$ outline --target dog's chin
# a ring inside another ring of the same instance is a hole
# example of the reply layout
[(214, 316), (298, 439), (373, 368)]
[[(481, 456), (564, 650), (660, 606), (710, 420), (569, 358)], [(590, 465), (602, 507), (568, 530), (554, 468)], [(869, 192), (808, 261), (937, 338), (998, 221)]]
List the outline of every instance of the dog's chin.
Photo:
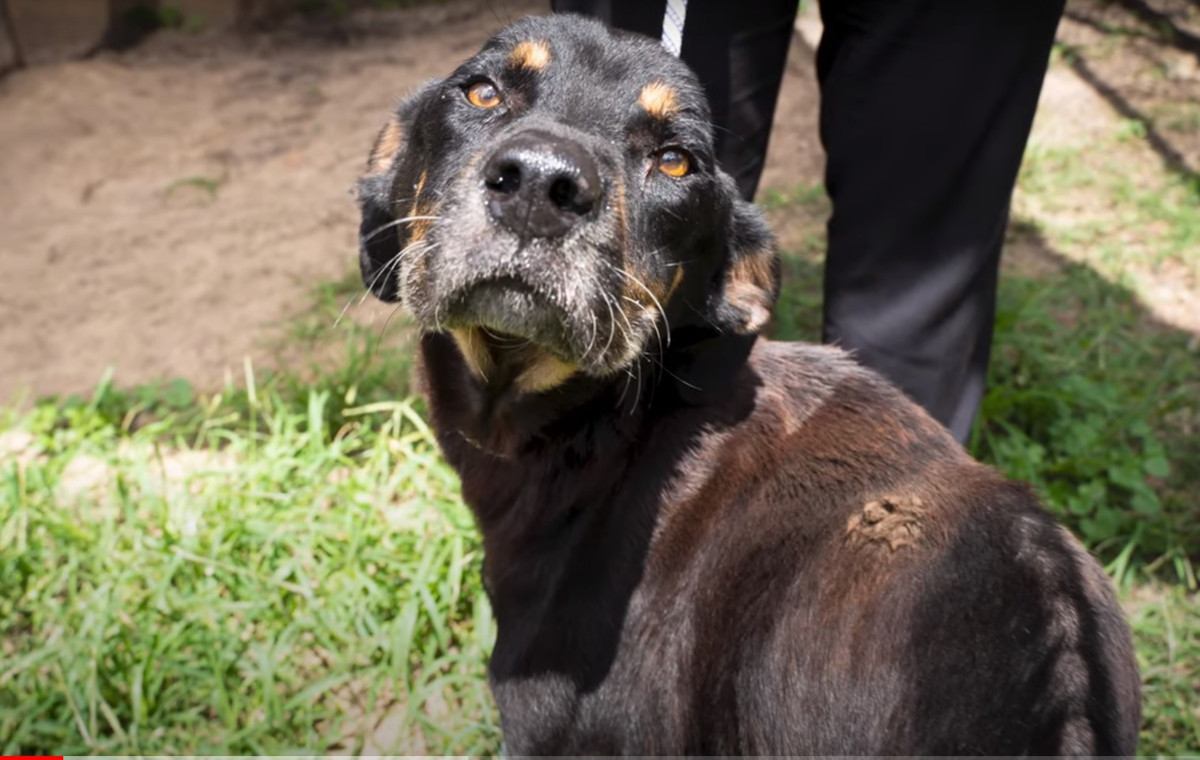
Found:
[(456, 328), (480, 328), (495, 339), (498, 346), (531, 343), (566, 361), (576, 361), (566, 327), (567, 318), (564, 312), (529, 285), (510, 276), (483, 281), (452, 296), (444, 306), (440, 322), (443, 327)]

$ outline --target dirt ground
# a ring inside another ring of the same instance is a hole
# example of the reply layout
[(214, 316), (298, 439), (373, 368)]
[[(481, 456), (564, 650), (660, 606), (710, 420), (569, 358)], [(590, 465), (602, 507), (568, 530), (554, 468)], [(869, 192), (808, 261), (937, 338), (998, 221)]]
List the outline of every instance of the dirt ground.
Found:
[[(444, 75), (502, 23), (526, 13), (543, 12), (547, 4), (530, 0), (494, 0), (353, 15), (333, 30), (295, 24), (259, 37), (165, 30), (125, 53), (103, 53), (87, 60), (16, 72), (0, 81), (0, 288), (0, 403), (25, 393), (87, 392), (111, 365), (122, 385), (182, 375), (203, 387), (240, 372), (244, 357), (270, 365), (289, 319), (309, 306), (314, 283), (342, 278), (355, 266), (357, 216), (351, 188), (375, 132), (393, 102), (428, 78)], [(816, 132), (817, 92), (812, 70), (812, 46), (819, 32), (810, 18), (795, 36), (763, 187), (790, 188), (820, 182), (823, 158)], [(1087, 83), (1068, 70), (1052, 72), (1045, 108), (1066, 116)], [(387, 315), (387, 309), (367, 301), (354, 315), (369, 322)], [(1116, 119), (1109, 105), (1094, 103), (1103, 118)]]

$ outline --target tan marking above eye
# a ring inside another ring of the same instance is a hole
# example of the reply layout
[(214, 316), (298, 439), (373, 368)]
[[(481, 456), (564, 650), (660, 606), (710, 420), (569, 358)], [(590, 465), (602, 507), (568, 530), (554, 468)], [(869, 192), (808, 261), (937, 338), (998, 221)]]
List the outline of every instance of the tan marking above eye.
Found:
[(545, 41), (538, 40), (534, 41), (522, 41), (513, 48), (509, 56), (509, 63), (515, 67), (536, 71), (544, 70), (551, 60), (551, 54), (549, 46)]
[(644, 86), (639, 94), (638, 103), (651, 117), (663, 120), (668, 119), (678, 111), (678, 93), (673, 87), (661, 81), (656, 80)]
[(498, 107), (502, 102), (502, 98), (496, 86), (488, 81), (479, 81), (469, 86), (465, 93), (467, 100), (474, 106), (481, 109), (489, 110)]
[(680, 178), (690, 173), (691, 169), (691, 160), (689, 155), (681, 149), (673, 148), (668, 148), (659, 152), (655, 158), (656, 168), (662, 173), (673, 178)]

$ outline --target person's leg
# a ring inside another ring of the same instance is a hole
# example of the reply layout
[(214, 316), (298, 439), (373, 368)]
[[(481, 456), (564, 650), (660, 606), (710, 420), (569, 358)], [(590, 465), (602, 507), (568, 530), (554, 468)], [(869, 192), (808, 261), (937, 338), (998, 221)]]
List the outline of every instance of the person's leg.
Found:
[[(739, 3), (726, 0), (688, 0), (681, 58), (695, 71), (705, 89), (713, 114), (718, 162), (737, 182), (743, 197), (752, 200), (762, 172), (775, 107), (782, 78), (798, 0), (757, 0)], [(596, 17), (612, 26), (659, 38), (667, 0), (552, 0), (555, 12), (577, 12)]]
[(1035, 109), (1063, 0), (825, 0), (820, 7), (825, 29), (816, 60), (822, 95), (821, 135), (827, 154), (826, 186), (832, 202), (825, 286), (824, 339), (852, 350), (860, 361), (884, 373), (965, 442), (983, 395), (994, 314), (997, 272), (1012, 190)]

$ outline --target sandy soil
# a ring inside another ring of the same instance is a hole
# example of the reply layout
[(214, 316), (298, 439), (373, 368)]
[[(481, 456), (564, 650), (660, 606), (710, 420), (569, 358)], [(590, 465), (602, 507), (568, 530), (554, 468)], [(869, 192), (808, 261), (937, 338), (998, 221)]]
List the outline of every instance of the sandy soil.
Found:
[[(547, 6), (533, 0), (495, 0), (354, 15), (334, 31), (293, 26), (255, 37), (163, 31), (129, 52), (18, 72), (0, 81), (0, 286), (0, 403), (23, 391), (41, 394), (88, 391), (110, 365), (123, 384), (182, 376), (202, 386), (217, 384), (248, 356), (259, 365), (273, 362), (287, 321), (310, 305), (313, 284), (343, 277), (355, 264), (356, 213), (351, 190), (375, 131), (394, 102), (425, 79), (445, 74), (503, 22)], [(763, 187), (791, 188), (820, 181), (823, 159), (816, 133), (817, 94), (811, 63), (814, 28), (810, 19), (793, 46)], [(1063, 94), (1063, 104), (1045, 106), (1065, 114), (1084, 83), (1061, 70), (1046, 91)], [(355, 311), (356, 319), (379, 322), (388, 310), (369, 301)], [(1108, 124), (1117, 118), (1111, 107), (1091, 102)]]

